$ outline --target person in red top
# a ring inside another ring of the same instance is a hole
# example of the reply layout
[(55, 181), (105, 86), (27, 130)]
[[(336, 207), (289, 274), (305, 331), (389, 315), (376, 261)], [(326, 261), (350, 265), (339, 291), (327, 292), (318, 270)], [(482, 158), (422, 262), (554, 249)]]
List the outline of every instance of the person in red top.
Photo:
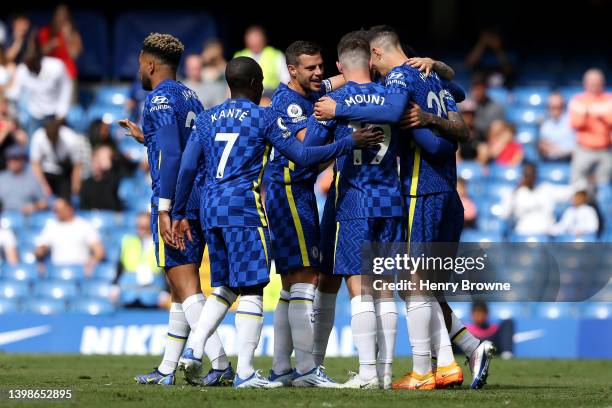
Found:
[(44, 54), (50, 56), (55, 57), (63, 61), (65, 65), (70, 78), (74, 80), (77, 76), (77, 67), (75, 62), (82, 50), (82, 43), (80, 35), (73, 22), (68, 7), (63, 4), (59, 4), (56, 8), (50, 25), (44, 27), (39, 30), (38, 39)]
[(598, 69), (590, 69), (584, 74), (583, 83), (585, 92), (575, 96), (570, 102), (569, 109), (570, 125), (576, 130), (577, 146), (572, 158), (572, 182), (584, 179), (593, 174), (597, 183), (608, 184), (612, 177), (612, 93), (604, 93), (605, 79), (603, 72)]
[(507, 166), (516, 166), (522, 163), (524, 155), (522, 145), (514, 140), (514, 136), (516, 131), (513, 125), (503, 120), (500, 119), (493, 121), (490, 127), (486, 142), (478, 145), (477, 150), (477, 160), (483, 164), (488, 164), (493, 162), (498, 165)]

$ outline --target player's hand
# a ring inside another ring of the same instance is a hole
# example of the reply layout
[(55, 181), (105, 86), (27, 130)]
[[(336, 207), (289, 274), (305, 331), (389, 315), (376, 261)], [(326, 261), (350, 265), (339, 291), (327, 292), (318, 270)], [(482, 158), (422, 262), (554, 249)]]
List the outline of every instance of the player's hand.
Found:
[(424, 72), (427, 77), (433, 69), (436, 61), (430, 58), (423, 58), (415, 57), (408, 59), (407, 63), (411, 66), (417, 69), (421, 72)]
[(419, 105), (411, 101), (410, 109), (406, 110), (403, 115), (399, 122), (400, 128), (405, 129), (410, 129), (428, 126), (429, 122), (429, 118), (427, 113), (422, 111)]
[(141, 129), (133, 122), (128, 119), (123, 119), (118, 121), (118, 124), (127, 131), (126, 134), (132, 137), (140, 143), (144, 143), (144, 136)]
[(190, 242), (194, 241), (193, 240), (191, 233), (189, 222), (186, 218), (181, 220), (174, 220), (172, 223), (172, 233), (177, 244), (179, 249), (183, 252), (186, 248), (185, 241), (185, 235)]
[(332, 98), (326, 96), (321, 98), (315, 103), (314, 113), (316, 120), (330, 120), (335, 117), (336, 103)]
[(362, 148), (373, 147), (378, 145), (384, 141), (384, 133), (380, 127), (375, 127), (371, 125), (360, 129), (355, 130), (352, 135), (353, 140), (356, 148)]
[(164, 243), (176, 249), (178, 247), (174, 239), (172, 232), (172, 225), (170, 217), (168, 211), (159, 211), (159, 227), (160, 233)]

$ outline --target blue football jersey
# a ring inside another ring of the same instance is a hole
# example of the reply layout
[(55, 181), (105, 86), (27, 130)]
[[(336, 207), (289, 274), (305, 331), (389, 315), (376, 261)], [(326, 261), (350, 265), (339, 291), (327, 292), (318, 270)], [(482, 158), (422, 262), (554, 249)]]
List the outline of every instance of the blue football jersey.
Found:
[[(456, 191), (456, 159), (442, 159), (436, 158), (424, 151), (410, 139), (409, 135), (403, 135), (400, 147), (400, 172), (403, 194), (415, 196), (443, 192)], [(431, 73), (427, 76), (407, 64), (392, 69), (386, 76), (384, 81), (388, 93), (396, 93), (406, 95), (420, 106), (422, 110), (447, 118), (447, 111), (457, 111), (456, 105), (450, 93), (444, 89), (443, 83), (435, 72)]]
[[(338, 221), (362, 218), (385, 217), (401, 217), (403, 213), (400, 181), (398, 173), (397, 159), (399, 138), (394, 125), (373, 125), (384, 131), (385, 139), (380, 147), (355, 150), (350, 154), (337, 158), (335, 163), (336, 215)], [(338, 104), (355, 105), (382, 105), (387, 91), (383, 86), (372, 82), (363, 84), (349, 82), (344, 86), (328, 95)], [(335, 141), (351, 136), (354, 130), (370, 124), (344, 120), (334, 120), (319, 122), (313, 117), (309, 118), (308, 131), (327, 132), (333, 133)]]
[[(286, 85), (281, 83), (272, 96), (272, 108), (278, 116), (282, 118), (286, 126), (293, 136), (306, 127), (308, 117), (314, 113), (314, 105), (319, 98), (324, 95), (331, 86), (328, 80), (324, 80), (321, 91), (312, 93), (307, 96), (302, 95)], [(315, 183), (318, 172), (318, 166), (310, 167), (301, 167), (296, 165), (281, 154), (272, 149), (270, 161), (265, 177), (266, 181), (285, 184), (300, 182)], [(284, 170), (287, 166), (290, 170), (289, 179), (286, 178), (286, 174)]]
[[(145, 139), (144, 143), (147, 148), (148, 159), (152, 181), (152, 193), (151, 204), (156, 207), (158, 203), (159, 196), (160, 166), (163, 159), (161, 152), (157, 131), (166, 125), (177, 125), (179, 132), (181, 145), (179, 150), (183, 151), (192, 131), (192, 127), (195, 119), (204, 109), (195, 92), (178, 81), (167, 79), (158, 84), (156, 88), (147, 95), (144, 106), (142, 124), (142, 128)], [(187, 209), (187, 216), (191, 219), (198, 219), (200, 190), (203, 179), (198, 178), (191, 193)]]

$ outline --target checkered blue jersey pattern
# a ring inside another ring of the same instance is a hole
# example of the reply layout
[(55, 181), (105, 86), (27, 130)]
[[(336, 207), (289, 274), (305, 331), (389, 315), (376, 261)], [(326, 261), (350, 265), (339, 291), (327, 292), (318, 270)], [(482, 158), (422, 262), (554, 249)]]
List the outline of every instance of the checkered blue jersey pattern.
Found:
[[(428, 154), (407, 137), (402, 137), (400, 148), (400, 176), (402, 180), (402, 189), (404, 195), (422, 195), (456, 190), (456, 163), (454, 157), (450, 159), (440, 159)], [(456, 104), (451, 94), (443, 87), (443, 83), (435, 72), (427, 76), (410, 66), (406, 64), (392, 69), (385, 77), (385, 85), (389, 94), (404, 94), (417, 104), (425, 111), (447, 118), (448, 111), (457, 111)]]
[[(314, 113), (314, 104), (324, 93), (324, 91), (312, 93), (307, 96), (302, 95), (290, 88), (286, 85), (281, 83), (272, 96), (272, 108), (283, 120), (286, 126), (293, 136), (306, 127), (308, 117)], [(317, 166), (311, 167), (301, 167), (296, 165), (273, 148), (269, 165), (266, 171), (265, 178), (266, 182), (272, 182), (284, 184), (286, 183), (284, 168), (288, 167), (291, 171), (291, 183), (300, 182), (307, 182), (312, 184), (316, 181), (317, 173)]]
[[(397, 162), (398, 148), (398, 137), (395, 126), (386, 124), (382, 125), (374, 125), (385, 132), (385, 139), (380, 147), (354, 150), (351, 154), (337, 158), (334, 166), (336, 181), (336, 217), (337, 221), (361, 218), (384, 217), (401, 217), (403, 213), (401, 193), (401, 186), (398, 174)], [(345, 86), (329, 94), (338, 104), (355, 105), (375, 105), (384, 103), (385, 88), (375, 83), (358, 84), (354, 82), (348, 82)], [(369, 123), (353, 122), (339, 119), (320, 123), (312, 118), (309, 122), (309, 130), (325, 132), (332, 132), (336, 141), (350, 137), (355, 129), (367, 126)]]
[[(160, 191), (160, 168), (161, 162), (164, 158), (160, 147), (161, 143), (158, 138), (161, 134), (160, 129), (169, 125), (174, 125), (178, 128), (180, 140), (180, 152), (183, 150), (191, 134), (194, 120), (204, 109), (195, 92), (178, 81), (168, 79), (161, 82), (153, 91), (148, 94), (144, 104), (142, 123), (142, 128), (145, 139), (144, 143), (147, 148), (148, 158), (152, 181), (152, 197), (151, 202), (152, 206), (157, 207)], [(189, 198), (187, 216), (191, 219), (197, 219), (200, 193), (194, 188)], [(202, 186), (202, 181), (199, 177), (196, 181), (195, 186)]]

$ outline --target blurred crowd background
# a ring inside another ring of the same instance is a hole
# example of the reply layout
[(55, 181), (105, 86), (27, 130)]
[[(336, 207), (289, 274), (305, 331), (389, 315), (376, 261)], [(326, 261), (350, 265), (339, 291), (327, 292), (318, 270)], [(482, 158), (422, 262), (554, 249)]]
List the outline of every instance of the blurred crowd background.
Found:
[[(232, 19), (223, 13), (143, 11), (109, 12), (87, 11), (60, 4), (52, 10), (8, 13), (0, 16), (0, 226), (0, 313), (21, 310), (45, 313), (72, 310), (95, 314), (121, 307), (162, 307), (169, 302), (162, 271), (156, 268), (148, 216), (150, 185), (145, 148), (124, 134), (115, 122), (127, 116), (138, 123), (145, 94), (136, 75), (141, 40), (151, 31), (167, 31), (179, 36), (187, 47), (180, 70), (180, 79), (197, 93), (206, 108), (222, 102), (229, 94), (223, 77), (226, 61), (236, 55), (250, 55), (260, 62), (265, 72), (265, 105), (278, 84), (289, 80), (282, 49), (301, 32), (318, 30), (316, 24), (287, 33), (272, 23), (277, 17), (260, 18), (268, 25), (250, 25), (244, 15), (232, 26)], [(563, 37), (547, 39), (557, 50), (567, 43), (570, 52), (531, 48), (543, 43), (543, 38), (535, 38), (533, 44), (520, 42), (526, 35), (502, 29), (491, 21), (468, 20), (458, 1), (431, 3), (452, 16), (428, 14), (432, 28), (419, 37), (421, 23), (416, 22), (417, 32), (408, 30), (423, 55), (443, 60), (455, 69), (458, 81), (469, 95), (459, 107), (473, 137), (459, 148), (458, 155), (459, 192), (465, 208), (465, 229), (461, 240), (468, 242), (609, 242), (612, 238), (612, 89), (606, 85), (612, 61), (605, 50), (578, 57), (577, 43), (592, 40), (587, 30), (572, 44)], [(324, 43), (329, 75), (334, 73), (334, 43), (346, 30), (358, 28), (345, 22), (335, 30), (332, 23)], [(329, 170), (321, 174), (316, 188), (321, 211), (332, 176)], [(597, 12), (611, 9), (609, 1), (588, 2), (593, 23), (598, 22)], [(462, 21), (470, 21), (471, 32), (461, 28)], [(563, 31), (563, 21), (550, 32)], [(599, 37), (588, 45), (597, 48)], [(459, 32), (461, 43), (453, 38)]]

